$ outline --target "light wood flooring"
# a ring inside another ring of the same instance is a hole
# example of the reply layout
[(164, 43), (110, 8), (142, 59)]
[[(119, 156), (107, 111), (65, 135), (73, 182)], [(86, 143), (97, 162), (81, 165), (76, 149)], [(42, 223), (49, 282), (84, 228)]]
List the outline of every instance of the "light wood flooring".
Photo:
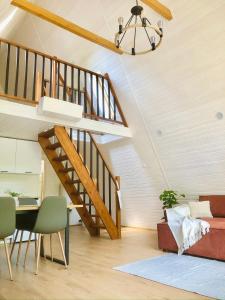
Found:
[[(84, 228), (80, 226), (71, 227), (70, 252), (70, 265), (68, 271), (62, 266), (41, 258), (39, 276), (34, 276), (34, 258), (33, 245), (31, 246), (32, 250), (28, 258), (27, 268), (24, 271), (23, 264), (23, 259), (21, 259), (18, 266), (15, 266), (16, 257), (12, 258), (14, 281), (10, 283), (5, 257), (4, 248), (0, 245), (0, 300), (10, 299), (15, 300), (60, 299), (111, 300), (117, 299), (124, 300), (128, 299), (143, 300), (141, 299), (162, 300), (183, 300), (208, 299), (204, 297), (167, 286), (148, 280), (120, 272), (111, 269), (115, 266), (147, 258), (157, 256), (163, 253), (157, 249), (157, 236), (155, 231), (129, 228), (124, 228), (122, 232), (122, 240), (111, 241), (106, 234), (103, 233), (101, 238), (91, 238)], [(59, 246), (56, 235), (54, 241), (54, 252), (60, 258)], [(22, 258), (24, 258), (25, 243), (23, 246)]]

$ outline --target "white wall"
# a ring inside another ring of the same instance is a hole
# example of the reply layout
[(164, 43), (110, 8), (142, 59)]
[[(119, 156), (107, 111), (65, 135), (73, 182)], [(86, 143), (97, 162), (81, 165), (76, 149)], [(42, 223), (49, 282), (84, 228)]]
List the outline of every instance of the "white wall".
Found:
[(37, 197), (37, 199), (40, 195), (40, 176), (38, 175), (15, 174), (14, 174), (0, 174), (0, 196), (6, 196), (6, 192), (8, 191), (20, 193), (24, 196)]
[[(126, 225), (146, 227), (154, 227), (162, 214), (158, 197), (163, 188), (169, 186), (187, 194), (189, 199), (197, 199), (199, 194), (216, 193), (225, 193), (225, 141), (224, 137), (225, 127), (225, 119), (219, 120), (214, 116), (220, 111), (225, 114), (224, 92), (225, 88), (225, 20), (224, 16), (225, 6), (224, 0), (172, 0), (166, 0), (163, 2), (172, 9), (174, 16), (173, 22), (166, 22), (164, 39), (160, 49), (153, 53), (138, 57), (120, 56), (94, 45), (37, 18), (27, 15), (24, 22), (14, 36), (14, 40), (59, 56), (97, 71), (108, 72), (112, 79), (124, 111), (134, 135), (132, 142), (127, 140), (115, 142), (104, 147), (110, 160), (116, 175), (121, 175), (124, 202), (123, 221)], [(117, 27), (117, 18), (121, 15), (128, 17), (133, 1), (110, 0), (76, 1), (69, 0), (57, 2), (37, 0), (35, 2), (42, 5), (83, 26), (112, 40)], [(157, 15), (145, 6), (145, 14), (152, 18), (154, 22), (158, 19)]]

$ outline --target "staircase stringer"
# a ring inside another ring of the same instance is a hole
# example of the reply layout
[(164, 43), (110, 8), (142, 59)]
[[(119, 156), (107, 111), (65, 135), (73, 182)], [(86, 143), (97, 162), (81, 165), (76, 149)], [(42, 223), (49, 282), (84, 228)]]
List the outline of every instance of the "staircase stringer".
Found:
[(55, 135), (62, 147), (77, 175), (85, 189), (95, 208), (98, 214), (110, 236), (111, 239), (115, 239), (119, 238), (118, 236), (118, 232), (117, 228), (108, 211), (100, 195), (94, 182), (90, 176), (86, 167), (83, 162), (74, 145), (71, 141), (67, 132), (65, 128), (60, 126), (55, 126)]
[(95, 224), (92, 218), (84, 204), (82, 199), (79, 195), (79, 194), (74, 185), (70, 184), (69, 183), (70, 178), (68, 174), (67, 173), (63, 173), (59, 172), (64, 168), (64, 165), (60, 162), (54, 161), (54, 159), (58, 157), (58, 156), (55, 150), (50, 150), (46, 148), (51, 145), (51, 143), (48, 138), (46, 138), (39, 136), (38, 141), (52, 166), (65, 189), (71, 200), (74, 204), (80, 204), (84, 206), (80, 208), (76, 208), (78, 213), (90, 234), (92, 236), (99, 236), (100, 232), (100, 230), (99, 229), (94, 227)]

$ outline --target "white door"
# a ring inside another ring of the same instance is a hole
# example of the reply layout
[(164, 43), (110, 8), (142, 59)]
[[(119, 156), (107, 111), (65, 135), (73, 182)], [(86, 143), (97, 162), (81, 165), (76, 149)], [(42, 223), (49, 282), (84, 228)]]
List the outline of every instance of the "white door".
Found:
[(16, 145), (16, 141), (15, 139), (1, 138), (0, 139), (0, 173), (13, 173), (17, 170), (15, 170)]
[(33, 174), (40, 174), (41, 168), (41, 150), (39, 144), (36, 142), (17, 140), (16, 161), (16, 172), (18, 173)]

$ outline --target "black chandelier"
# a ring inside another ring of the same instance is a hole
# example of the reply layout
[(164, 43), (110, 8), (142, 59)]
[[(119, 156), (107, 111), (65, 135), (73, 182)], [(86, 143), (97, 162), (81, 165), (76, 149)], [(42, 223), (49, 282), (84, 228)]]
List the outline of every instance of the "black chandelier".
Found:
[[(119, 26), (119, 30), (115, 36), (115, 41), (116, 47), (121, 49), (124, 53), (131, 55), (138, 55), (145, 54), (149, 52), (153, 51), (159, 47), (161, 43), (163, 35), (163, 25), (162, 20), (158, 21), (157, 25), (153, 25), (147, 18), (143, 16), (143, 7), (139, 5), (137, 0), (136, 0), (136, 4), (131, 10), (131, 16), (127, 22), (125, 26), (123, 26), (124, 21), (123, 17), (118, 17)], [(137, 41), (137, 28), (143, 28), (148, 40), (149, 44), (149, 49), (142, 51), (136, 51)], [(124, 39), (128, 30), (132, 30), (132, 28), (134, 32), (133, 45), (131, 50), (124, 49), (122, 45), (125, 39)], [(153, 32), (153, 35), (150, 34), (150, 31)]]

